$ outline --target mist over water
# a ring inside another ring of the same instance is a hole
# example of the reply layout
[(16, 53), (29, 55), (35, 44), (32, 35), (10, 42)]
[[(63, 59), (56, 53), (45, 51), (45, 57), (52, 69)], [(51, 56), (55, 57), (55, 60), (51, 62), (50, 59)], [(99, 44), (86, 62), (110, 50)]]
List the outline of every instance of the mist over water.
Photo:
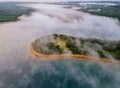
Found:
[(61, 6), (43, 5), (29, 5), (29, 7), (35, 8), (36, 12), (32, 13), (29, 17), (25, 16), (23, 16), (19, 17), (20, 21), (16, 22), (12, 22), (1, 24), (0, 25), (0, 88), (55, 88), (108, 88), (119, 88), (120, 84), (120, 69), (119, 65), (112, 63), (114, 64), (104, 63), (95, 63), (91, 61), (81, 61), (69, 58), (68, 58), (64, 60), (58, 59), (50, 61), (43, 58), (39, 59), (30, 54), (29, 47), (30, 43), (36, 39), (37, 38), (50, 34), (58, 33), (67, 34), (79, 37), (86, 38), (94, 38), (110, 40), (120, 40), (120, 22), (116, 19), (91, 15), (86, 13), (69, 10), (59, 7)]

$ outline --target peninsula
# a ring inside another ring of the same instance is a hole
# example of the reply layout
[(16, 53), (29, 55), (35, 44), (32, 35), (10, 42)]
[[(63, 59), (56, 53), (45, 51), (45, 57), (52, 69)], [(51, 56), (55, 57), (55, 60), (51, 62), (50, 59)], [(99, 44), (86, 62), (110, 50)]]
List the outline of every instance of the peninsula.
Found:
[(86, 60), (93, 60), (107, 62), (115, 62), (120, 63), (120, 41), (100, 40), (102, 39), (90, 39), (92, 38), (86, 39), (80, 38), (67, 35), (61, 34), (52, 34), (54, 35), (50, 35), (44, 36), (35, 40), (35, 41), (31, 43), (30, 47), (31, 53), (38, 57), (51, 58), (57, 58), (72, 57), (81, 59)]

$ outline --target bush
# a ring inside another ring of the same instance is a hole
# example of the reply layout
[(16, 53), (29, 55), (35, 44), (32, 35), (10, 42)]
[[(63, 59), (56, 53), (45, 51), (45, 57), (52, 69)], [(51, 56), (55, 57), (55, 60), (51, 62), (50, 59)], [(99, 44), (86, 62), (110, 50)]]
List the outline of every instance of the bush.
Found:
[(101, 58), (106, 58), (106, 57), (103, 52), (102, 50), (97, 50), (97, 52)]
[(55, 53), (59, 53), (59, 54), (63, 53), (63, 48), (61, 48), (58, 44), (57, 46), (54, 42), (50, 42), (49, 44), (48, 42), (48, 47), (49, 49), (54, 51)]
[(60, 35), (59, 37), (63, 40), (68, 40), (68, 37), (65, 35)]
[(120, 50), (120, 41), (119, 41), (116, 46), (118, 50), (119, 52)]

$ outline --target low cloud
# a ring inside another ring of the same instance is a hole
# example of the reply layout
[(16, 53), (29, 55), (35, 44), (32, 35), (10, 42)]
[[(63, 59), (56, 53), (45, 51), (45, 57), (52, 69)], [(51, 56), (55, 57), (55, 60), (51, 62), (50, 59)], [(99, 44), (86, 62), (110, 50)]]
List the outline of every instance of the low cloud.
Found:
[[(83, 71), (81, 67), (79, 70), (79, 65), (76, 65), (74, 61), (73, 62), (68, 60), (67, 62), (65, 61), (59, 63), (59, 61), (54, 63), (44, 60), (37, 61), (39, 62), (32, 60), (36, 58), (30, 54), (29, 50), (29, 46), (31, 42), (35, 40), (35, 39), (45, 35), (57, 33), (67, 34), (79, 37), (86, 38), (94, 38), (110, 40), (120, 40), (120, 22), (116, 19), (98, 16), (91, 15), (87, 13), (79, 12), (73, 10), (69, 10), (59, 7), (61, 6), (43, 5), (29, 5), (29, 7), (35, 8), (37, 12), (34, 12), (28, 17), (24, 15), (18, 18), (21, 20), (17, 22), (13, 22), (5, 23), (0, 25), (0, 78), (1, 76), (0, 83), (0, 87), (3, 88), (21, 88), (21, 87), (25, 88), (30, 87), (27, 85), (31, 83), (35, 80), (32, 77), (39, 72), (44, 77), (47, 77), (43, 74), (48, 74), (48, 78), (52, 76), (52, 75), (60, 77), (65, 77), (65, 79), (62, 79), (67, 83), (63, 86), (66, 86), (69, 79), (69, 77), (77, 82), (81, 82), (80, 86), (81, 85), (85, 83), (87, 83), (93, 88), (98, 88), (97, 84), (101, 81), (99, 77), (100, 76), (93, 77), (92, 72), (86, 72), (93, 68), (89, 68), (92, 64), (92, 62), (89, 62), (89, 64), (85, 64), (84, 67)], [(120, 83), (119, 85), (120, 80), (119, 75), (120, 70), (118, 66), (116, 65), (110, 65), (111, 67), (114, 66), (113, 68), (109, 69), (109, 65), (110, 64), (101, 64), (101, 63), (97, 65), (99, 69), (103, 71), (99, 72), (102, 74), (101, 77), (113, 77), (113, 81), (109, 81), (114, 85), (111, 87), (108, 85), (106, 85), (106, 88), (111, 88), (115, 87), (115, 88), (119, 87)], [(58, 88), (60, 88), (62, 84), (61, 85), (58, 81)], [(100, 75), (97, 70), (96, 68), (95, 72)], [(45, 82), (43, 77), (43, 79), (39, 82)], [(66, 73), (65, 75), (65, 71), (67, 71), (68, 75), (68, 77)], [(63, 74), (59, 72), (63, 70)], [(60, 71), (56, 68), (62, 69)], [(65, 65), (65, 70), (64, 67), (61, 67)], [(60, 67), (58, 66), (62, 64)], [(78, 61), (77, 64), (79, 64)], [(80, 75), (77, 74), (82, 74)], [(95, 82), (96, 84), (93, 83)]]

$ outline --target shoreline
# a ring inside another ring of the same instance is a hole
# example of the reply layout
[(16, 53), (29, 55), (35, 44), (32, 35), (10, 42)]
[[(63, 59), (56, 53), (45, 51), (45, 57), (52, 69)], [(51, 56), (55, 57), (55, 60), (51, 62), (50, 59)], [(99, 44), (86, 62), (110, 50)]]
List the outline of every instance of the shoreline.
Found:
[(115, 63), (120, 64), (120, 61), (116, 60), (111, 60), (107, 58), (101, 58), (89, 56), (82, 55), (76, 54), (59, 54), (47, 55), (37, 52), (33, 47), (31, 42), (30, 46), (30, 50), (31, 54), (35, 55), (37, 57), (41, 57), (49, 59), (52, 58), (61, 58), (68, 57), (66, 58), (71, 57), (82, 60), (87, 60), (98, 61), (106, 63)]

